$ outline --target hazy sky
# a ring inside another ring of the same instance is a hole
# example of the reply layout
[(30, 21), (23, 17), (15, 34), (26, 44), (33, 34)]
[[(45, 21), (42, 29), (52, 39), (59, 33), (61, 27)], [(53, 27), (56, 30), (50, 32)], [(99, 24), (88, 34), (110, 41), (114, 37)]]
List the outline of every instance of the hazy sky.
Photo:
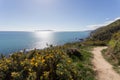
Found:
[(0, 0), (0, 30), (3, 31), (3, 30), (6, 31), (10, 30), (14, 31), (15, 30), (19, 31), (23, 30), (27, 31), (42, 30), (48, 29), (52, 30), (63, 31), (61, 30), (68, 31), (69, 31), (93, 29), (96, 28), (93, 26), (99, 25), (106, 24), (106, 22), (111, 21), (120, 16), (120, 0)]

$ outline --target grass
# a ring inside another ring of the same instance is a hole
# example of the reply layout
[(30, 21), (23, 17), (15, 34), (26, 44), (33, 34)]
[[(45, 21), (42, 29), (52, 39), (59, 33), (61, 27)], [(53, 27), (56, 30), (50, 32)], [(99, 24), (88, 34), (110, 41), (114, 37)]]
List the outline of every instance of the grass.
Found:
[(107, 49), (104, 49), (102, 52), (103, 57), (112, 65), (113, 65), (113, 69), (118, 73), (120, 74), (120, 67), (113, 58), (111, 58), (110, 54), (108, 55), (107, 53), (106, 55)]

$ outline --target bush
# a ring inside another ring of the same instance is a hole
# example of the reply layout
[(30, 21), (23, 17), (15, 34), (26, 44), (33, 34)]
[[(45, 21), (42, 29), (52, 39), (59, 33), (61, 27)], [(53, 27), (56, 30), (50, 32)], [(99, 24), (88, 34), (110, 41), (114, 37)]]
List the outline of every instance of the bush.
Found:
[[(86, 80), (84, 79), (90, 80), (94, 80), (93, 74), (94, 74), (91, 68), (88, 64), (90, 60), (87, 59), (90, 59), (90, 56), (86, 56), (91, 54), (82, 51), (82, 52), (77, 49), (71, 48), (67, 46), (69, 46), (73, 47), (73, 45), (71, 44), (66, 44), (68, 45), (52, 47), (41, 50), (37, 50), (37, 49), (30, 51), (26, 53), (18, 52), (13, 54), (7, 58), (6, 57), (2, 57), (0, 60), (0, 80)], [(75, 58), (77, 58), (77, 60), (73, 59)], [(73, 57), (74, 55), (74, 58)]]

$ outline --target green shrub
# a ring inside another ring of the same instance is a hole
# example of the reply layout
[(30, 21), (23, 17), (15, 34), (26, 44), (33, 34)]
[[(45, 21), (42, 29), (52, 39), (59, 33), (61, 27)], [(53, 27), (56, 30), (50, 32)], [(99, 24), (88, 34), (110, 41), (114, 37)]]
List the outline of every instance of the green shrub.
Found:
[[(78, 45), (74, 43), (72, 44), (67, 44), (63, 46), (59, 46), (47, 48), (42, 50), (37, 50), (37, 49), (27, 52), (28, 53), (20, 52), (14, 53), (10, 56), (6, 58), (7, 57), (2, 57), (0, 60), (0, 80), (94, 80), (94, 73), (90, 66), (91, 66), (89, 63), (90, 56), (87, 56), (91, 54), (86, 52), (82, 49), (83, 50), (78, 50), (78, 49)], [(75, 59), (76, 57), (77, 59), (77, 60)], [(77, 48), (77, 49), (73, 49), (76, 48)], [(74, 55), (74, 59), (73, 57)]]

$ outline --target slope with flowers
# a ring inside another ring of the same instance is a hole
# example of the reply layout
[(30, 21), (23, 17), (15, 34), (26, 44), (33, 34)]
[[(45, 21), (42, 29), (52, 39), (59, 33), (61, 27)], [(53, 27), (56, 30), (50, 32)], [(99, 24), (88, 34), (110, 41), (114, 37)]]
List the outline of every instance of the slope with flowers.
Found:
[(0, 80), (94, 80), (94, 73), (92, 69), (91, 62), (91, 54), (88, 52), (86, 51), (90, 48), (86, 47), (82, 47), (80, 43), (70, 43), (62, 46), (51, 47), (41, 50), (37, 50), (37, 49), (30, 51), (26, 53), (27, 52), (18, 52), (14, 53), (8, 57), (3, 57), (5, 56), (1, 55), (0, 64)]

